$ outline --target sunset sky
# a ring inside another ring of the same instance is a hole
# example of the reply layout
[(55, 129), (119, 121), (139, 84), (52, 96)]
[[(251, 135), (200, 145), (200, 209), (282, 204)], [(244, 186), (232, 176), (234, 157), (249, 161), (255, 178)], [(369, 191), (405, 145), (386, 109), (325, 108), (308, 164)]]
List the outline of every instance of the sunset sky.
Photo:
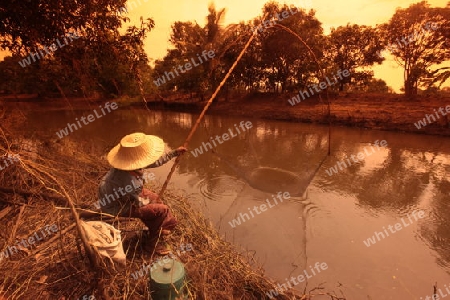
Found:
[[(315, 9), (317, 18), (322, 24), (325, 34), (329, 33), (331, 27), (337, 27), (348, 23), (371, 26), (387, 22), (395, 12), (397, 7), (406, 8), (411, 4), (419, 2), (411, 0), (399, 0), (395, 1), (385, 0), (345, 0), (341, 1), (319, 0), (298, 0), (296, 1), (277, 1), (281, 3)], [(138, 21), (140, 16), (154, 18), (156, 26), (147, 38), (145, 49), (151, 59), (158, 59), (163, 57), (170, 46), (168, 40), (171, 32), (170, 27), (175, 21), (195, 21), (201, 26), (205, 25), (209, 0), (170, 0), (152, 3), (146, 3), (142, 0), (139, 6), (139, 0), (134, 0), (138, 7), (130, 6), (129, 18), (134, 22)], [(261, 10), (267, 0), (215, 0), (216, 9), (227, 8), (224, 25), (245, 20), (249, 20), (261, 14)], [(374, 67), (375, 77), (384, 79), (389, 86), (393, 87), (398, 93), (403, 84), (403, 71), (389, 55), (385, 55), (387, 61)], [(433, 7), (445, 7), (447, 0), (432, 0), (427, 2)], [(450, 85), (449, 80), (446, 85)]]
[[(203, 26), (208, 13), (207, 8), (211, 0), (168, 0), (162, 1), (128, 0), (130, 23), (138, 23), (140, 16), (153, 18), (156, 24), (154, 30), (150, 32), (146, 40), (145, 49), (152, 63), (156, 59), (162, 58), (171, 46), (168, 42), (171, 30), (171, 25), (176, 21), (196, 21), (199, 25)], [(319, 0), (295, 0), (291, 1), (279, 1), (279, 2), (315, 10), (317, 19), (321, 22), (326, 34), (330, 32), (330, 27), (337, 27), (348, 23), (362, 25), (374, 25), (387, 22), (393, 15), (397, 7), (405, 8), (412, 4), (420, 1), (410, 0), (399, 0), (395, 1), (385, 0), (345, 0), (341, 1)], [(224, 25), (249, 20), (261, 14), (261, 9), (268, 0), (214, 0), (216, 9), (227, 8)], [(375, 78), (381, 78), (398, 92), (403, 83), (403, 70), (386, 54), (386, 60), (381, 66), (374, 66)], [(433, 7), (446, 5), (447, 0), (431, 0), (427, 2)], [(446, 86), (450, 85), (448, 80)]]

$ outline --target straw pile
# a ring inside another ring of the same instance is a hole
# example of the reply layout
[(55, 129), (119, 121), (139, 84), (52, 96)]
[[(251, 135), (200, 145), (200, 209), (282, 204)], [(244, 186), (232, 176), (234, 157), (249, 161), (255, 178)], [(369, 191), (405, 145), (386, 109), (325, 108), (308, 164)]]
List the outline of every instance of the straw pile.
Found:
[[(143, 229), (140, 221), (115, 221), (114, 225), (123, 232), (124, 250), (127, 256), (127, 268), (117, 270), (94, 267), (87, 258), (84, 246), (76, 229), (73, 215), (68, 207), (69, 197), (77, 208), (91, 208), (96, 199), (97, 184), (108, 168), (106, 162), (85, 153), (98, 153), (107, 149), (88, 149), (94, 145), (74, 145), (67, 139), (35, 145), (18, 138), (13, 138), (0, 127), (0, 155), (7, 153), (18, 153), (21, 159), (0, 172), (0, 250), (6, 250), (10, 246), (17, 245), (17, 241), (28, 238), (47, 226), (55, 224), (59, 231), (14, 253), (7, 258), (0, 259), (0, 298), (13, 299), (80, 299), (94, 295), (96, 299), (150, 299), (147, 275), (134, 280), (132, 274), (150, 262), (151, 257), (140, 248), (142, 237), (138, 229)], [(191, 244), (193, 249), (180, 255), (180, 259), (185, 265), (189, 280), (187, 287), (189, 299), (268, 299), (265, 293), (277, 286), (265, 277), (263, 271), (250, 266), (254, 264), (254, 259), (240, 253), (230, 244), (222, 239), (210, 223), (192, 207), (184, 196), (169, 190), (164, 194), (164, 201), (170, 205), (180, 223), (169, 241), (175, 251), (182, 244)], [(330, 299), (343, 299), (316, 289), (306, 295), (296, 295), (292, 291), (276, 299), (310, 299), (317, 295), (328, 295)]]

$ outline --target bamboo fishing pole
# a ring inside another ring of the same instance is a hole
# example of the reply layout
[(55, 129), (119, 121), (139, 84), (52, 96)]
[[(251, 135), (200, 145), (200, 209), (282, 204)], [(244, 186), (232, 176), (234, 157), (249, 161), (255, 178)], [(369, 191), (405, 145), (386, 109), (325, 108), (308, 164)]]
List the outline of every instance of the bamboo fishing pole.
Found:
[[(235, 61), (228, 71), (228, 72), (218, 86), (213, 94), (207, 102), (201, 113), (197, 119), (188, 136), (185, 141), (183, 146), (186, 148), (188, 147), (189, 143), (208, 109), (219, 92), (233, 71), (255, 37), (258, 30), (256, 26), (251, 36)], [(177, 156), (167, 177), (163, 185), (159, 194), (159, 197), (162, 198), (162, 196), (180, 160), (182, 155)], [(267, 12), (263, 18), (264, 20), (267, 15)]]

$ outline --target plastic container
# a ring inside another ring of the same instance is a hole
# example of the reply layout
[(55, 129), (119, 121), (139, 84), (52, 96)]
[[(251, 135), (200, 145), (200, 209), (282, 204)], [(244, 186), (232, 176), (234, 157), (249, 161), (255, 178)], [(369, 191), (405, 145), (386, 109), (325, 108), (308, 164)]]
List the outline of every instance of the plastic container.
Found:
[(155, 262), (149, 274), (150, 280), (151, 300), (166, 300), (187, 299), (184, 294), (184, 288), (186, 276), (184, 265), (180, 262), (172, 258), (167, 258), (163, 260)]

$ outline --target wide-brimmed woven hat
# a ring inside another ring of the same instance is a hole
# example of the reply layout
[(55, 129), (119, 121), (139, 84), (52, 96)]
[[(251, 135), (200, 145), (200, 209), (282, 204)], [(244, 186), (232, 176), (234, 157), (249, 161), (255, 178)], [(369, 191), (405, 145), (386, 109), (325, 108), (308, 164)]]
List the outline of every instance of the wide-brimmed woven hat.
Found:
[(162, 139), (153, 135), (147, 135), (143, 133), (132, 133), (122, 138), (119, 144), (114, 147), (107, 155), (107, 160), (112, 167), (123, 170), (137, 170), (146, 167), (156, 161), (164, 152), (164, 143)]

